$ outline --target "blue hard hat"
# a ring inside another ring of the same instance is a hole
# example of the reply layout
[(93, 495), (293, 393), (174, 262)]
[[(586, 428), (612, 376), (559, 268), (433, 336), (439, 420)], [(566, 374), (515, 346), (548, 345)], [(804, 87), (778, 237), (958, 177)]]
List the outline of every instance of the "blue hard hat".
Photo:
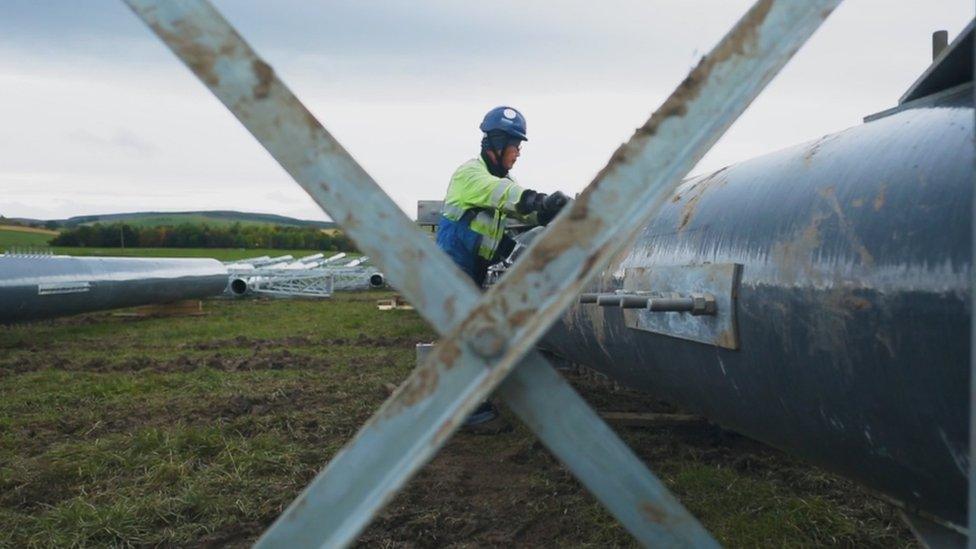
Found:
[(523, 115), (516, 109), (506, 106), (500, 106), (492, 109), (486, 114), (479, 128), (486, 134), (493, 131), (501, 131), (510, 136), (517, 139), (527, 141), (526, 128), (526, 121)]

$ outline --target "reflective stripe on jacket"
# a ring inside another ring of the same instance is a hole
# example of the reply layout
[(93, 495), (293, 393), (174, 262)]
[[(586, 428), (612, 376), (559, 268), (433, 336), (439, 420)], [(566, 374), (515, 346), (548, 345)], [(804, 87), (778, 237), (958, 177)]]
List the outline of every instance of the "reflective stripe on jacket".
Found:
[(516, 206), (525, 190), (509, 177), (499, 178), (490, 173), (483, 159), (479, 157), (462, 164), (453, 174), (446, 194), (443, 215), (447, 220), (459, 222), (466, 211), (473, 210), (478, 211), (470, 221), (469, 228), (482, 236), (477, 252), (480, 257), (491, 261), (502, 239), (507, 217), (512, 216), (522, 219), (528, 217), (517, 213)]

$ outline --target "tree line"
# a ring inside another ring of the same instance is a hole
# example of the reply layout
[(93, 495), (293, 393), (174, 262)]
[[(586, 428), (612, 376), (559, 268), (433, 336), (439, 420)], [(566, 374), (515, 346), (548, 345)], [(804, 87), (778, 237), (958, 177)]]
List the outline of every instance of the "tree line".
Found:
[(247, 248), (302, 249), (329, 251), (355, 251), (354, 244), (342, 233), (327, 234), (316, 228), (269, 225), (244, 225), (237, 223), (226, 226), (187, 223), (171, 226), (155, 226), (151, 227), (133, 226), (123, 223), (101, 224), (97, 223), (64, 230), (48, 243), (53, 246), (96, 247), (161, 247), (184, 248)]

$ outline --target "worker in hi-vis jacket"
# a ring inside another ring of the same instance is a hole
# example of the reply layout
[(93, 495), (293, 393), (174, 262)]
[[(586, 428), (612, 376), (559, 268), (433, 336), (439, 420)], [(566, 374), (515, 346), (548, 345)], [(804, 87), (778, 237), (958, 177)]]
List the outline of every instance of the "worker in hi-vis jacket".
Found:
[[(519, 156), (522, 143), (527, 140), (525, 118), (518, 110), (504, 105), (490, 110), (485, 116), (480, 126), (483, 133), (480, 155), (464, 163), (454, 172), (449, 184), (437, 233), (437, 245), (449, 255), (455, 263), (481, 287), (486, 277), (489, 265), (508, 257), (516, 244), (505, 232), (507, 217), (514, 217), (529, 224), (547, 225), (569, 201), (565, 194), (558, 191), (549, 195), (521, 187), (509, 174)], [(479, 406), (464, 424), (469, 427), (486, 424), (498, 417), (498, 412), (490, 402), (486, 401)]]

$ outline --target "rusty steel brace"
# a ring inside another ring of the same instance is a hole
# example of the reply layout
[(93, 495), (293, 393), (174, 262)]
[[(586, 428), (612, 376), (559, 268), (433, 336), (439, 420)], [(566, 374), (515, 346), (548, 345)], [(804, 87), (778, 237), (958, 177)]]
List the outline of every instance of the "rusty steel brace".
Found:
[(207, 1), (202, 0), (124, 0), (230, 110), (286, 170), (387, 274), (392, 282), (443, 337), (439, 345), (258, 541), (259, 546), (343, 546), (353, 542), (378, 511), (447, 440), (470, 411), (497, 387), (509, 406), (643, 545), (714, 546), (716, 542), (597, 415), (533, 349), (535, 342), (623, 243), (659, 208), (684, 176), (825, 19), (841, 0), (759, 0), (628, 142), (619, 148), (599, 175), (495, 287), (482, 296), (473, 284), (399, 209)]

